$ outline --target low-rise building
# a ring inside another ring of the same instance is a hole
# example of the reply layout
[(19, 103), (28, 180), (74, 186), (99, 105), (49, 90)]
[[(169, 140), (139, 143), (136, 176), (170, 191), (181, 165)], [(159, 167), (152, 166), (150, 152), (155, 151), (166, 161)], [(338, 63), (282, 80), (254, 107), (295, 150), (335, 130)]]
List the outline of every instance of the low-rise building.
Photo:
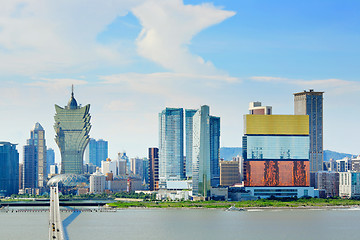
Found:
[(346, 172), (340, 172), (339, 175), (339, 193), (340, 197), (347, 198), (349, 198), (360, 197), (360, 172), (357, 172), (350, 171)]
[(227, 201), (228, 199), (228, 187), (218, 187), (216, 188), (211, 188), (210, 191), (210, 198), (214, 200), (220, 200)]
[(105, 192), (105, 186), (106, 176), (98, 171), (98, 168), (97, 171), (90, 176), (90, 193), (100, 194)]
[(357, 157), (352, 159), (351, 164), (352, 168), (351, 166), (352, 171), (359, 172), (360, 172), (360, 155), (358, 156)]
[(236, 184), (241, 182), (240, 171), (239, 166), (240, 168), (240, 162), (238, 161), (220, 161), (220, 185), (223, 186), (232, 186)]
[(325, 191), (324, 195), (326, 196), (323, 197), (334, 197), (339, 196), (339, 173), (337, 172), (331, 171), (320, 171), (316, 173), (315, 178), (315, 188)]
[(351, 158), (347, 157), (345, 157), (345, 158), (337, 160), (336, 161), (337, 168), (337, 172), (346, 172), (353, 169), (350, 168), (352, 167), (351, 162)]

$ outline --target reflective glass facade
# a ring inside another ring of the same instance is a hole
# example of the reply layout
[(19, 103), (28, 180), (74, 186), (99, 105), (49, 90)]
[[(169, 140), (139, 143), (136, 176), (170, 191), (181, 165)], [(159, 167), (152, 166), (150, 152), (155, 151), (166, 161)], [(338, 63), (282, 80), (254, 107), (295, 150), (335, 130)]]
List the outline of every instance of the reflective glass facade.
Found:
[(9, 196), (12, 194), (18, 194), (19, 188), (19, 155), (16, 149), (16, 144), (12, 144), (8, 142), (0, 142), (0, 196)]
[(246, 133), (243, 137), (244, 178), (244, 184), (248, 187), (307, 187), (310, 185), (309, 160), (309, 116), (305, 115), (254, 115), (255, 117), (247, 115), (245, 118)]
[(243, 143), (246, 146), (243, 151), (245, 160), (260, 159), (298, 159), (309, 160), (309, 136), (266, 136), (262, 135), (258, 136), (253, 136), (243, 136)]
[(244, 161), (246, 171), (245, 174), (245, 186), (254, 187), (261, 187), (266, 186), (270, 187), (281, 186), (285, 187), (296, 186), (309, 186), (310, 182), (309, 173), (309, 161), (305, 161), (299, 160), (300, 161), (288, 160), (277, 161), (271, 160), (267, 160), (263, 161)]
[(55, 140), (60, 149), (61, 157), (61, 174), (81, 174), (83, 171), (83, 159), (84, 151), (89, 141), (89, 134), (91, 127), (90, 121), (89, 104), (83, 107), (77, 105), (77, 103), (72, 93), (71, 99), (65, 108), (55, 105), (56, 114), (54, 118), (55, 120), (54, 128), (56, 133)]
[(245, 123), (244, 130), (244, 134), (249, 135), (309, 135), (309, 116), (303, 115), (244, 115), (244, 122)]
[(183, 118), (183, 108), (167, 108), (159, 114), (159, 188), (166, 188), (166, 181), (171, 180), (180, 180), (185, 177), (184, 170), (184, 150), (183, 127), (184, 123)]
[(197, 110), (190, 109), (186, 109), (185, 112), (185, 116), (186, 142), (186, 177), (192, 177), (192, 156), (193, 138), (193, 117), (195, 114)]
[(309, 120), (310, 150), (310, 172), (314, 173), (323, 169), (323, 92), (315, 92), (312, 90), (294, 94), (294, 111), (296, 115), (309, 115)]
[(102, 140), (103, 139), (96, 140), (92, 138), (91, 138), (87, 147), (85, 151), (86, 156), (85, 157), (85, 162), (90, 163), (98, 167), (101, 167), (101, 161), (106, 161), (106, 160), (108, 157), (108, 141)]
[(220, 168), (219, 164), (220, 156), (220, 117), (218, 117), (210, 116), (210, 166), (211, 182), (211, 186), (215, 187), (219, 185), (220, 183)]
[(193, 194), (196, 195), (206, 196), (209, 192), (210, 186), (216, 186), (220, 184), (219, 152), (220, 148), (220, 117), (209, 116), (209, 107), (204, 104), (196, 113), (193, 117), (193, 170)]

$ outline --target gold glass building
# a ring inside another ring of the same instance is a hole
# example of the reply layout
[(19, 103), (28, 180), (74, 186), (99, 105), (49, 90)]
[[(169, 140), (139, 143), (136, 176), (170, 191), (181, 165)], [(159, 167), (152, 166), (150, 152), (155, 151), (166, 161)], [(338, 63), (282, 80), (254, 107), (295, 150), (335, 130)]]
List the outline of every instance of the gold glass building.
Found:
[(308, 187), (310, 183), (309, 172), (309, 116), (305, 115), (245, 115), (244, 118), (243, 155), (244, 159), (244, 186), (249, 187)]

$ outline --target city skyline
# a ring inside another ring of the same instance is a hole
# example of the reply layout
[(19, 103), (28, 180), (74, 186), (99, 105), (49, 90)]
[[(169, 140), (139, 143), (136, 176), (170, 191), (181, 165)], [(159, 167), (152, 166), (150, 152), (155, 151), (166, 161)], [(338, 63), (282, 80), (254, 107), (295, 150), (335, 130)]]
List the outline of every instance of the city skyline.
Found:
[[(324, 3), (279, 1), (275, 3), (260, 1), (249, 3), (214, 1), (149, 1), (124, 1), (107, 5), (95, 1), (86, 8), (80, 3), (40, 3), (29, 1), (20, 4), (16, 1), (8, 1), (0, 11), (4, 20), (0, 22), (0, 58), (2, 62), (0, 77), (2, 102), (0, 112), (4, 118), (0, 127), (2, 134), (1, 140), (19, 144), (18, 151), (22, 154), (21, 147), (27, 143), (28, 131), (35, 122), (40, 122), (45, 129), (47, 145), (55, 150), (56, 162), (60, 161), (60, 155), (54, 139), (55, 133), (53, 127), (54, 103), (64, 103), (68, 98), (62, 93), (69, 92), (71, 84), (75, 85), (77, 98), (84, 104), (90, 102), (93, 127), (89, 137), (107, 139), (109, 143), (109, 157), (114, 160), (118, 152), (126, 151), (129, 156), (147, 157), (148, 148), (158, 146), (157, 113), (166, 107), (196, 109), (205, 104), (211, 106), (213, 115), (221, 117), (221, 146), (241, 146), (242, 126), (242, 116), (247, 113), (248, 102), (259, 101), (273, 106), (273, 114), (293, 114), (293, 93), (308, 89), (324, 92), (324, 149), (355, 154), (360, 154), (356, 138), (359, 128), (356, 121), (359, 117), (357, 96), (360, 91), (358, 56), (360, 49), (357, 43), (359, 36), (358, 24), (360, 20), (357, 14), (360, 4), (355, 1), (328, 1)], [(83, 21), (76, 21), (79, 12), (83, 13)], [(165, 10), (165, 15), (157, 14)]]

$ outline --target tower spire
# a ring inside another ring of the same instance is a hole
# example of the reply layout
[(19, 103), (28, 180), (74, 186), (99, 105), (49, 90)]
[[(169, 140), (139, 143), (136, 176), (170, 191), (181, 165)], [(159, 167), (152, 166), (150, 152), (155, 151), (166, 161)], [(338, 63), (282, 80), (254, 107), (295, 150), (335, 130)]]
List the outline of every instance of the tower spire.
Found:
[(74, 85), (72, 83), (72, 91), (71, 96), (74, 97)]

